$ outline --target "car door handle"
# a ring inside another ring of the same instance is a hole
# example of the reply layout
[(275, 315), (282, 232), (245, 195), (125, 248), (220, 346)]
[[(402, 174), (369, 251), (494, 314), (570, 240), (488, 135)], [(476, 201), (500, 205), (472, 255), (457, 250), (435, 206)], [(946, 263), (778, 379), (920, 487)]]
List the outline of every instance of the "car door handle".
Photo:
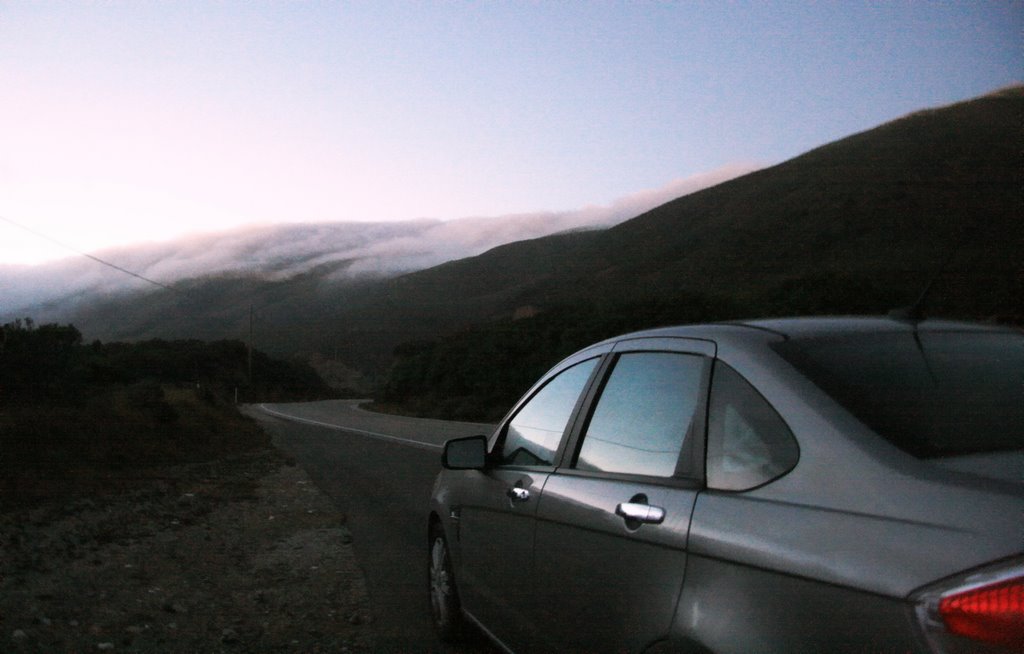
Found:
[(505, 494), (514, 502), (524, 502), (528, 500), (530, 496), (530, 493), (528, 489), (517, 486), (509, 489)]
[(630, 502), (618, 504), (616, 508), (616, 514), (624, 518), (628, 521), (634, 521), (646, 524), (661, 524), (665, 517), (665, 510), (659, 507), (643, 504)]

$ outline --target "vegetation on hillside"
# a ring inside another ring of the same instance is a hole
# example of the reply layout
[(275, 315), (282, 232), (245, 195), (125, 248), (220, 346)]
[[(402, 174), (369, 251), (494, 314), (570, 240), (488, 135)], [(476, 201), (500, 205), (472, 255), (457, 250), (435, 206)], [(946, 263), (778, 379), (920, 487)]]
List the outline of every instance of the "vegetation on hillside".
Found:
[(247, 346), (239, 341), (162, 340), (156, 339), (134, 343), (84, 343), (81, 333), (72, 325), (48, 324), (36, 326), (30, 318), (3, 325), (0, 331), (0, 404), (7, 399), (41, 398), (71, 402), (82, 399), (85, 389), (144, 383), (197, 387), (204, 396), (213, 396), (220, 401), (234, 401), (237, 388), (240, 401), (283, 401), (327, 396), (332, 393), (311, 367), (303, 362), (277, 360), (258, 350), (252, 351), (251, 364)]
[(661, 299), (607, 300), (551, 306), (528, 318), (516, 320), (506, 318), (463, 330), (440, 339), (410, 341), (394, 348), (394, 362), (385, 383), (376, 395), (375, 405), (382, 410), (441, 419), (491, 422), (499, 419), (539, 376), (562, 358), (594, 342), (632, 331), (672, 325), (756, 317), (815, 315), (883, 314), (906, 307), (905, 297), (867, 281), (831, 274), (820, 274), (790, 280), (772, 292), (740, 302), (733, 298), (680, 293)]
[(246, 345), (236, 341), (149, 341), (138, 343), (83, 343), (80, 332), (72, 325), (47, 324), (37, 326), (30, 320), (20, 320), (1, 326), (0, 341), (0, 505), (73, 492), (115, 487), (150, 467), (200, 461), (269, 444), (266, 435), (234, 406), (236, 391), (242, 401), (319, 399), (332, 393), (308, 365), (275, 360), (258, 351), (252, 354), (253, 381), (248, 378), (249, 359)]
[(531, 317), (513, 321), (501, 321), (463, 331), (442, 340), (409, 342), (396, 348), (394, 365), (375, 402), (382, 409), (435, 418), (488, 422), (497, 421), (540, 375), (562, 358), (589, 344), (629, 331), (688, 322), (721, 320), (736, 317), (741, 310), (726, 299), (688, 296), (669, 300), (557, 306)]

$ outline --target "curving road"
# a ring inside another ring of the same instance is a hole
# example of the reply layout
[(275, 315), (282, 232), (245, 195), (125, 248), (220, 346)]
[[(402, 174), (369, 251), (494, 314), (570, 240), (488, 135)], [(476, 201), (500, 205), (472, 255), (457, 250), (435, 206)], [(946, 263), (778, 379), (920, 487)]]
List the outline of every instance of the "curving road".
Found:
[(380, 651), (465, 653), (498, 651), (480, 636), (473, 636), (457, 647), (443, 645), (436, 637), (430, 618), (426, 587), (426, 518), (433, 479), (440, 467), (439, 456), (445, 439), (492, 432), (493, 425), (420, 419), (379, 414), (359, 409), (359, 401), (346, 400), (305, 403), (256, 405), (245, 408), (273, 437), (275, 445), (292, 455), (320, 487), (348, 517), (348, 527), (353, 535), (353, 544), (364, 571), (376, 621)]

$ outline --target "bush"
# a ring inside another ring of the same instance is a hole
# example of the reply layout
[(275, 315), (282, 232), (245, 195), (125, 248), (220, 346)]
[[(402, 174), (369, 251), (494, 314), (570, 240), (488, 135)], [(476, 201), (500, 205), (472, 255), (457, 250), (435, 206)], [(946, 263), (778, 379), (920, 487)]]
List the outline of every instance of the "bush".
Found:
[(128, 390), (127, 399), (130, 407), (145, 412), (160, 423), (166, 424), (175, 422), (178, 418), (178, 413), (166, 400), (163, 387), (152, 379), (134, 384)]

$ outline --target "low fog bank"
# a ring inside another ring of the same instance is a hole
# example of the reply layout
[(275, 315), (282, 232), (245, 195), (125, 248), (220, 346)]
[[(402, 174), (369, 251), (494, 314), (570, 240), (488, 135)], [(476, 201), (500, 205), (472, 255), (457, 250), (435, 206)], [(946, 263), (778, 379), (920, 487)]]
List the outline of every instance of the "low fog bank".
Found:
[[(751, 165), (733, 165), (700, 175), (678, 179), (658, 189), (645, 190), (617, 200), (606, 206), (589, 206), (575, 211), (530, 213), (492, 217), (474, 217), (445, 221), (429, 219), (383, 223), (286, 224), (245, 228), (98, 252), (95, 257), (167, 287), (183, 280), (205, 277), (250, 277), (267, 280), (283, 280), (311, 273), (331, 282), (368, 277), (391, 276), (431, 267), (448, 261), (477, 255), (497, 246), (572, 230), (609, 228), (671, 200), (723, 182), (757, 169)], [(36, 266), (0, 266), (0, 322), (27, 315), (51, 320), (83, 303), (118, 294), (149, 291), (152, 284), (83, 256)]]

